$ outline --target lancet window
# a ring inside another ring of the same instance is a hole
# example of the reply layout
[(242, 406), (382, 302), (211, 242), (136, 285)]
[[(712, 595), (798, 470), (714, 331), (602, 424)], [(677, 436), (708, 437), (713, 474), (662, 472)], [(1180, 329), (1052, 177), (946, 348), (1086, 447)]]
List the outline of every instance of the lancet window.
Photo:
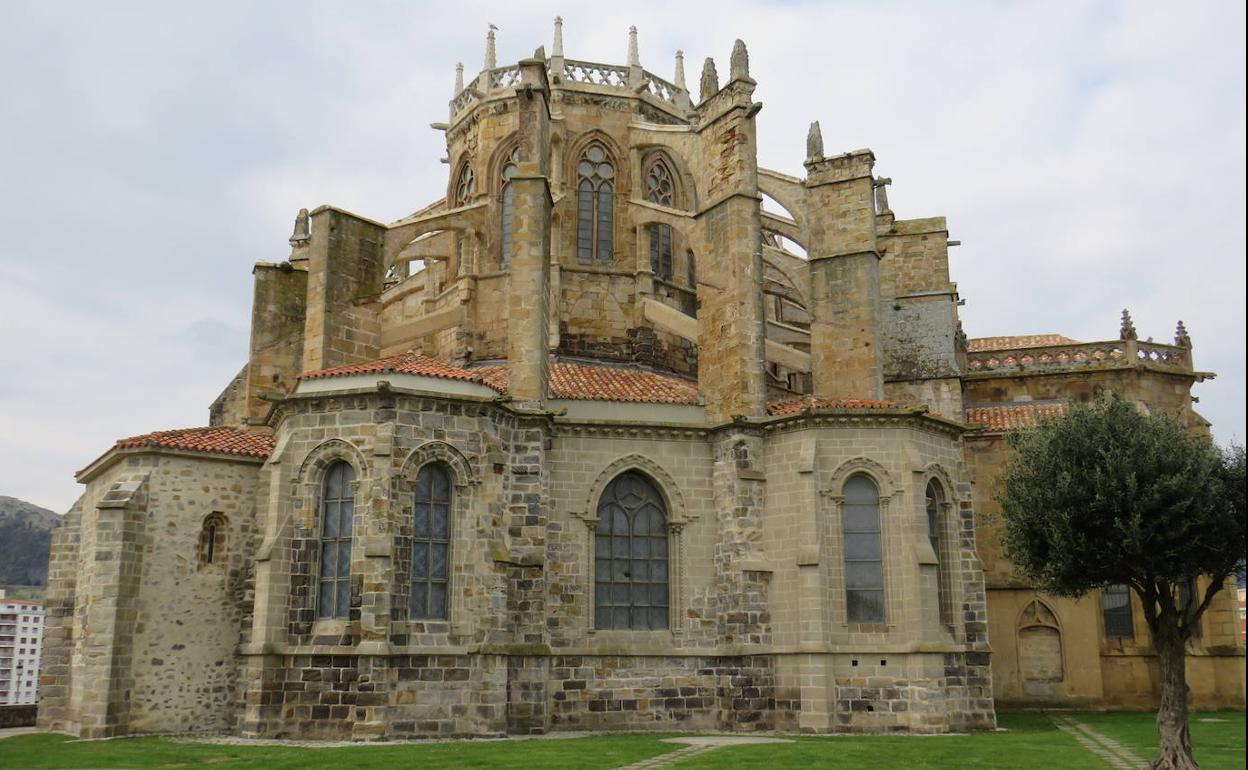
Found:
[(926, 507), (929, 541), (938, 561), (937, 566), (938, 598), (940, 622), (946, 626), (953, 626), (953, 609), (952, 605), (950, 544), (944, 530), (945, 495), (942, 486), (934, 479), (928, 482), (926, 493)]
[(851, 476), (846, 482), (843, 489), (844, 500), (843, 515), (844, 551), (847, 621), (851, 623), (882, 623), (885, 619), (885, 611), (879, 490), (874, 481), (867, 475), (861, 473)]
[(513, 231), (514, 201), (514, 186), (509, 182), (518, 174), (519, 146), (511, 152), (502, 170), (501, 212), (500, 267), (505, 270), (509, 265)]
[(410, 584), (410, 619), (446, 619), (448, 615), (448, 590), (450, 566), (450, 515), (452, 499), (451, 477), (446, 467), (439, 463), (429, 463), (421, 468), (417, 474), (414, 504)]
[(613, 257), (614, 168), (608, 155), (600, 145), (592, 144), (586, 148), (577, 165), (577, 260), (584, 264), (598, 263), (611, 265)]
[(468, 204), (476, 193), (475, 178), (472, 168), (466, 161), (462, 166), (458, 177), (456, 183), (454, 195), (454, 207), (460, 207)]
[(667, 512), (662, 496), (648, 477), (637, 471), (626, 471), (611, 481), (604, 490), (598, 505), (595, 541), (595, 592), (594, 605), (595, 627), (600, 629), (662, 630), (669, 626), (669, 568)]
[[(649, 241), (651, 269), (657, 277), (670, 282), (673, 274), (672, 259), (672, 228), (665, 224), (649, 225)], [(674, 191), (673, 176), (667, 163), (661, 158), (656, 158), (647, 169), (645, 176), (645, 200), (668, 207), (674, 206)]]
[(352, 550), (355, 470), (347, 462), (339, 461), (328, 468), (323, 481), (320, 508), (320, 553), (317, 601), (317, 616), (321, 618), (348, 618), (350, 599), (350, 569)]

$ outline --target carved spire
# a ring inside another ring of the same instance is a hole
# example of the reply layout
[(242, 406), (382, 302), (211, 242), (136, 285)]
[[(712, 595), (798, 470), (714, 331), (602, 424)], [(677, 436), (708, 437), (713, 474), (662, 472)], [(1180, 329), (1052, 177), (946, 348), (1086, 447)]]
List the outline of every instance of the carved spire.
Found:
[(495, 38), (495, 31), (497, 28), (491, 23), (487, 35), (484, 62), (484, 70), (490, 70), (495, 69), (497, 65)]
[(824, 149), (822, 133), (819, 121), (815, 121), (810, 124), (807, 137), (807, 162), (818, 160), (824, 157)]
[(1139, 338), (1128, 310), (1124, 309), (1122, 313), (1120, 331), (1120, 340), (1135, 340)]
[(554, 40), (552, 53), (552, 57), (564, 57), (563, 44), (563, 20), (561, 16), (556, 16), (554, 20)]
[(628, 49), (628, 66), (633, 67), (641, 67), (640, 63), (638, 47), (638, 35), (636, 26), (629, 26)]
[(301, 208), (298, 213), (296, 218), (293, 232), (289, 240), (290, 245), (296, 248), (306, 245), (310, 239), (310, 224), (309, 213), (306, 208)]
[(684, 55), (682, 50), (677, 49), (675, 56), (675, 62), (674, 83), (676, 87), (682, 90), (687, 90), (685, 75)]
[(875, 191), (876, 214), (885, 214), (892, 213), (889, 204), (886, 189), (892, 182), (891, 178), (881, 177), (875, 179), (873, 183)]
[(454, 95), (458, 95), (464, 88), (464, 81), (463, 77), (464, 71), (464, 66), (462, 62), (456, 64), (455, 73)]
[(738, 38), (734, 43), (730, 59), (730, 80), (743, 79), (749, 79), (749, 58), (745, 43)]
[(1192, 346), (1192, 341), (1190, 337), (1183, 321), (1179, 320), (1177, 324), (1175, 335), (1174, 345), (1190, 349)]
[(709, 56), (705, 61), (702, 71), (700, 83), (700, 101), (704, 101), (719, 91), (718, 76), (714, 60)]

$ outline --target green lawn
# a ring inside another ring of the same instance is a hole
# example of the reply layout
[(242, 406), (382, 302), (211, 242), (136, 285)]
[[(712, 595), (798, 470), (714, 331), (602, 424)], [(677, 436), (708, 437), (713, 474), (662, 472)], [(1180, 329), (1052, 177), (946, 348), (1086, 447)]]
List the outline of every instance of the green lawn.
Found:
[[(499, 770), (605, 770), (682, 748), (661, 742), (662, 734), (618, 734), (568, 739), (407, 744), (376, 744), (330, 748), (314, 748), (181, 743), (163, 738), (130, 738), (107, 741), (76, 741), (66, 736), (35, 734), (0, 740), (0, 768), (150, 768), (173, 769), (210, 765), (219, 770), (321, 768), (364, 770), (400, 767)], [(999, 713), (1000, 732), (944, 736), (789, 736), (794, 743), (735, 746), (717, 749), (672, 765), (679, 770), (714, 768), (753, 770), (868, 768), (883, 770), (992, 770), (1108, 770), (1108, 765), (1055, 727), (1042, 713)], [(1244, 712), (1194, 713), (1192, 724), (1193, 741), (1204, 770), (1241, 770), (1245, 768)], [(1156, 743), (1152, 713), (1081, 713), (1072, 716), (1151, 760)]]
[[(1203, 770), (1245, 770), (1245, 713), (1241, 711), (1197, 712), (1190, 715), (1190, 726), (1194, 755)], [(1127, 747), (1146, 760), (1155, 759), (1158, 742), (1154, 713), (1122, 712), (1078, 713), (1077, 718), (1103, 734)]]

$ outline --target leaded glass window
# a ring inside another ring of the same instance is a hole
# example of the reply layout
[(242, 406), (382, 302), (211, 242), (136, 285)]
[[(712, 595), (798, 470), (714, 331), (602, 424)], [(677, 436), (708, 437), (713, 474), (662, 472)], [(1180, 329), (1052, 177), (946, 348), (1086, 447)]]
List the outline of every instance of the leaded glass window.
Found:
[(518, 173), (519, 151), (518, 146), (511, 153), (502, 170), (501, 223), (501, 234), (500, 267), (506, 270), (509, 264), (512, 240), (514, 207), (514, 188), (510, 183), (511, 179)]
[(470, 202), (476, 191), (475, 186), (475, 177), (471, 167), (468, 163), (464, 163), (461, 169), (456, 185), (454, 203), (455, 207), (463, 206)]
[(1103, 589), (1101, 597), (1103, 617), (1106, 637), (1117, 638), (1134, 638), (1134, 631), (1129, 588), (1126, 584), (1112, 584)]
[(669, 575), (667, 514), (663, 500), (653, 483), (644, 474), (629, 470), (608, 483), (598, 504), (595, 543), (595, 628), (604, 629), (660, 630), (669, 627)]
[(851, 623), (884, 623), (885, 613), (879, 490), (873, 480), (864, 474), (856, 474), (848, 479), (844, 486), (843, 524), (847, 621)]
[[(649, 225), (650, 253), (651, 268), (657, 277), (670, 282), (673, 274), (672, 259), (672, 228), (665, 224)], [(672, 174), (666, 162), (660, 158), (655, 160), (646, 172), (645, 181), (646, 192), (645, 199), (650, 202), (672, 208), (674, 201), (674, 190)]]
[(446, 619), (448, 615), (448, 589), (450, 565), (450, 514), (452, 498), (451, 477), (445, 466), (438, 463), (431, 463), (422, 467), (417, 475), (413, 514), (412, 550), (410, 584), (410, 619)]
[(938, 482), (930, 480), (926, 489), (926, 509), (929, 541), (937, 560), (938, 605), (941, 624), (953, 626), (953, 611), (951, 598), (949, 544), (943, 534), (943, 518), (942, 514), (945, 503), (944, 490)]
[(350, 602), (350, 569), (352, 550), (355, 470), (346, 462), (338, 461), (328, 468), (323, 481), (320, 510), (320, 553), (317, 607), (317, 616), (321, 618), (348, 618)]
[(586, 148), (577, 166), (577, 254), (579, 262), (588, 264), (595, 262), (610, 264), (613, 260), (613, 239), (614, 169), (605, 151), (601, 146), (594, 144)]

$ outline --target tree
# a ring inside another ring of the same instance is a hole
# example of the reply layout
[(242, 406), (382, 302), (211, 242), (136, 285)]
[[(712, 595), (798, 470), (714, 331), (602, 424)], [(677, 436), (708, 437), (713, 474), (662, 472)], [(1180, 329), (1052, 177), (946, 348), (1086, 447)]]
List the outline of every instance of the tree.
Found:
[[(1162, 690), (1157, 719), (1161, 755), (1149, 766), (1158, 770), (1198, 770), (1189, 741), (1185, 646), (1210, 603), (1244, 558), (1245, 528), (1244, 451), (1241, 446), (1222, 452), (1208, 439), (1192, 436), (1178, 420), (1146, 414), (1117, 395), (1091, 406), (1071, 405), (1065, 417), (1046, 420), (1034, 427), (1013, 432), (1008, 439), (1016, 452), (1007, 468), (1000, 497), (1005, 525), (1004, 550), (1023, 575), (1043, 591), (1072, 598), (1109, 585), (1126, 584), (1139, 597), (1160, 665)], [(1199, 576), (1211, 578), (1203, 592), (1194, 589)]]

